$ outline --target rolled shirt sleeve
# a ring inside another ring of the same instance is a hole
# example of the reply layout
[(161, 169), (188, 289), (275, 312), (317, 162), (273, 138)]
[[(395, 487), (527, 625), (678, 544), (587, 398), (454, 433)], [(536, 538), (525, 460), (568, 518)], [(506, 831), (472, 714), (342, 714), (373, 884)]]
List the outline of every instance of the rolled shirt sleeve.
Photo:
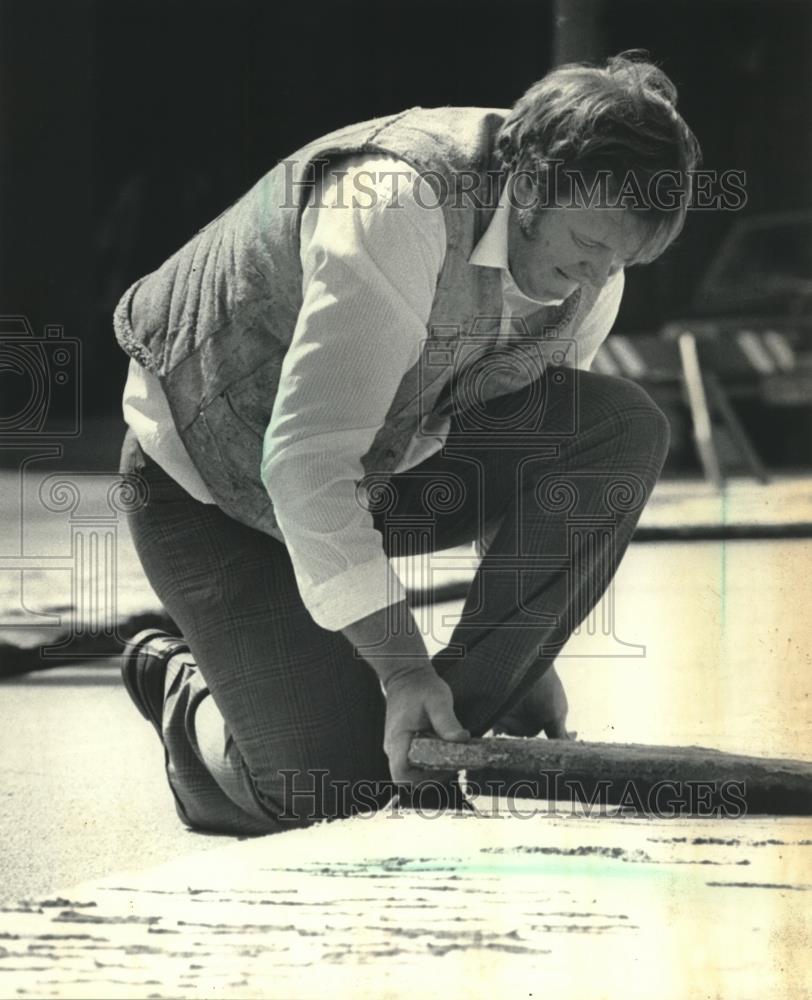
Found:
[(301, 225), (301, 259), (303, 271), (303, 302), (290, 347), (284, 359), (277, 396), (264, 440), (261, 476), (271, 498), (293, 564), (301, 598), (317, 625), (335, 631), (403, 598), (405, 592), (384, 551), (381, 537), (355, 491), (364, 472), (361, 460), (381, 426), (404, 373), (417, 361), (427, 334), (427, 323), (447, 245), (442, 211), (424, 207), (433, 199), (414, 197), (415, 172), (402, 161), (377, 156), (351, 159), (342, 165), (347, 175), (325, 182), (319, 198), (304, 209)]

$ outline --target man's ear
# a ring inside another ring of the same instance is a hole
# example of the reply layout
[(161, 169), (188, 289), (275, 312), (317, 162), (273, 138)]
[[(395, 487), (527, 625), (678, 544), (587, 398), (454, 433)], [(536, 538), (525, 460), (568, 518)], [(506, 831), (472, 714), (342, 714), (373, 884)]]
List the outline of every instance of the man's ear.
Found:
[(511, 203), (514, 207), (537, 210), (550, 207), (549, 200), (552, 179), (556, 169), (556, 161), (538, 163), (532, 167), (519, 167), (512, 176)]
[(530, 209), (536, 207), (538, 200), (537, 172), (524, 169), (518, 169), (511, 178), (510, 203), (514, 208), (523, 209)]

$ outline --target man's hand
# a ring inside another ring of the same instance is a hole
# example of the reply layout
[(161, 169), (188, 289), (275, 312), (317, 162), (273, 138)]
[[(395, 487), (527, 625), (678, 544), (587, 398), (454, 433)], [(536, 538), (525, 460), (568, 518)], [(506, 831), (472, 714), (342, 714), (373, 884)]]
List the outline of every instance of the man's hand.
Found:
[(430, 776), (410, 767), (408, 760), (408, 752), (413, 734), (422, 731), (432, 731), (442, 739), (462, 743), (470, 738), (470, 733), (461, 726), (454, 712), (452, 694), (448, 684), (439, 677), (432, 666), (404, 671), (389, 678), (385, 686), (387, 702), (384, 745), (393, 779), (397, 782), (419, 782), (426, 779), (441, 780), (454, 776), (434, 773)]
[(563, 686), (554, 666), (550, 666), (520, 702), (494, 724), (493, 729), (495, 734), (504, 734), (516, 736), (535, 736), (543, 731), (548, 738), (563, 739), (572, 739), (576, 734), (569, 733), (566, 727), (568, 708), (568, 702)]
[(452, 691), (435, 670), (407, 603), (403, 602), (385, 608), (343, 628), (343, 633), (376, 671), (387, 698), (384, 746), (393, 779), (397, 782), (441, 781), (454, 776), (416, 771), (408, 765), (408, 752), (413, 734), (422, 731), (432, 731), (441, 738), (454, 741), (465, 741), (471, 736), (460, 724), (454, 713)]

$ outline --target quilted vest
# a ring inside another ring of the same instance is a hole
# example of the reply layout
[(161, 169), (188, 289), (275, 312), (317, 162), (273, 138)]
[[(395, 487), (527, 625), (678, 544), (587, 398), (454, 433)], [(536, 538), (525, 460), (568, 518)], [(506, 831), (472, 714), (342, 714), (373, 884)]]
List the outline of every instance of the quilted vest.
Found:
[[(122, 348), (161, 380), (180, 438), (217, 504), (229, 515), (284, 542), (270, 499), (260, 477), (263, 438), (270, 419), (284, 357), (289, 348), (302, 300), (302, 273), (299, 255), (299, 222), (312, 184), (326, 164), (341, 157), (365, 152), (395, 155), (424, 175), (435, 191), (446, 224), (447, 250), (427, 327), (427, 337), (417, 363), (403, 375), (384, 422), (362, 462), (366, 473), (389, 473), (397, 468), (422, 417), (441, 404), (444, 389), (496, 339), (502, 306), (500, 271), (468, 264), (468, 258), (488, 225), (498, 200), (501, 179), (493, 156), (494, 136), (507, 112), (476, 108), (418, 108), (343, 128), (308, 144), (265, 174), (245, 195), (205, 227), (155, 271), (136, 281), (123, 296), (114, 313), (115, 334)], [(544, 320), (554, 335), (550, 348), (575, 332), (597, 297), (586, 285)], [(520, 361), (512, 366), (499, 363), (478, 388), (480, 400), (517, 390), (534, 379), (534, 366)], [(548, 362), (570, 364), (554, 351)], [(512, 348), (527, 349), (527, 337)]]

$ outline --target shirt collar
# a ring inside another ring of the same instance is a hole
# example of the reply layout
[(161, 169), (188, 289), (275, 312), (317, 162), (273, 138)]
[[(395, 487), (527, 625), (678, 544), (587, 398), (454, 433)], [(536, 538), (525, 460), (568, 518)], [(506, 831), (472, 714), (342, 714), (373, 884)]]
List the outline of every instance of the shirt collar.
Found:
[(500, 195), (499, 201), (487, 228), (469, 257), (469, 263), (475, 266), (496, 268), (502, 271), (503, 287), (511, 293), (512, 297), (523, 300), (536, 306), (561, 304), (564, 299), (536, 299), (525, 295), (519, 288), (509, 270), (508, 245), (509, 195), (509, 183), (506, 183)]

